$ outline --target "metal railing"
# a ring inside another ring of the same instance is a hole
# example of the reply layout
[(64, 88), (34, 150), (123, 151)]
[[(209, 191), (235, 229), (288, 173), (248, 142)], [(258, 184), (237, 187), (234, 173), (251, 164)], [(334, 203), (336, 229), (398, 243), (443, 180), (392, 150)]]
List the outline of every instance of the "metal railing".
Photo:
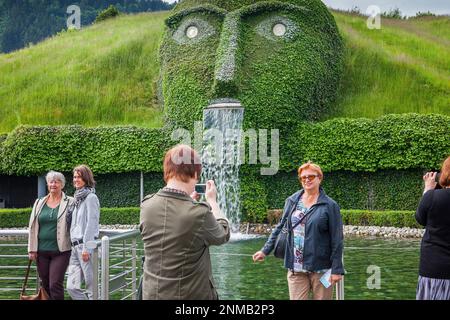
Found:
[[(336, 283), (335, 288), (335, 299), (338, 300), (344, 300), (344, 280), (345, 276), (342, 276), (341, 280)], [(344, 266), (344, 252), (342, 255), (342, 262)]]
[[(27, 244), (28, 230), (0, 230), (0, 235), (2, 238), (25, 239), (25, 242), (17, 243), (13, 240), (0, 242), (0, 299), (11, 299), (10, 296), (19, 299), (20, 294), (25, 277), (25, 273), (27, 268), (28, 255)], [(35, 264), (32, 264), (31, 270), (27, 287), (26, 295), (33, 291), (37, 293), (39, 278), (37, 273)]]
[(94, 293), (93, 291), (94, 300), (109, 300), (112, 294), (122, 291), (120, 295), (116, 294), (115, 297), (119, 296), (120, 301), (130, 298), (135, 301), (137, 297), (137, 288), (140, 275), (140, 268), (137, 267), (137, 251), (142, 249), (137, 249), (137, 238), (141, 236), (139, 230), (133, 230), (124, 232), (117, 232), (111, 236), (105, 235), (99, 240), (89, 242), (85, 245), (93, 251), (93, 269), (99, 271), (94, 273)]
[[(104, 235), (101, 240), (92, 241), (87, 243), (87, 247), (93, 250), (92, 256), (94, 273), (94, 299), (108, 300), (112, 297), (121, 300), (137, 298), (137, 289), (139, 278), (141, 274), (141, 268), (137, 266), (138, 252), (137, 240), (140, 235), (139, 230), (118, 231), (108, 230), (99, 230)], [(28, 230), (0, 230), (0, 275), (0, 299), (18, 299), (25, 276), (28, 258), (27, 246)], [(29, 281), (27, 291), (37, 291), (39, 284), (39, 279), (33, 263), (29, 279), (34, 281)], [(11, 241), (4, 240), (12, 237)]]
[[(92, 257), (94, 274), (94, 290), (93, 294), (94, 300), (127, 299), (137, 300), (137, 289), (142, 270), (137, 262), (143, 249), (137, 247), (137, 241), (140, 237), (139, 229), (123, 231), (101, 229), (100, 233), (104, 236), (99, 240), (87, 242), (86, 246), (93, 251)], [(23, 282), (28, 258), (27, 247), (28, 230), (0, 230), (0, 239), (7, 237), (22, 238), (22, 242), (6, 243), (0, 240), (0, 300), (4, 292), (10, 292), (9, 296), (19, 297), (21, 286)], [(37, 292), (39, 281), (35, 266), (33, 266), (31, 275), (29, 283), (27, 291), (33, 290)], [(344, 277), (335, 285), (335, 300), (344, 300)], [(9, 263), (2, 263), (3, 259), (10, 259)], [(3, 276), (8, 270), (11, 274)], [(7, 282), (8, 286), (3, 286), (3, 282)], [(10, 255), (7, 249), (12, 249)]]

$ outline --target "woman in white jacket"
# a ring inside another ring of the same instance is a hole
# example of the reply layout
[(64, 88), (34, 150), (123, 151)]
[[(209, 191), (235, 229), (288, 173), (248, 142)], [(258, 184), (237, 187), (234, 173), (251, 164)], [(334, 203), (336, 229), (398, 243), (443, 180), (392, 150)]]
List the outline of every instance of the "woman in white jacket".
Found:
[[(73, 300), (93, 300), (93, 266), (91, 257), (92, 251), (86, 247), (87, 243), (96, 239), (99, 235), (99, 226), (100, 206), (99, 201), (95, 193), (95, 183), (92, 171), (87, 165), (80, 165), (73, 169), (73, 183), (76, 190), (74, 196), (74, 204), (69, 209), (68, 218), (70, 226), (70, 231), (72, 247), (67, 284), (67, 289)], [(83, 281), (85, 284), (85, 293), (81, 287)]]

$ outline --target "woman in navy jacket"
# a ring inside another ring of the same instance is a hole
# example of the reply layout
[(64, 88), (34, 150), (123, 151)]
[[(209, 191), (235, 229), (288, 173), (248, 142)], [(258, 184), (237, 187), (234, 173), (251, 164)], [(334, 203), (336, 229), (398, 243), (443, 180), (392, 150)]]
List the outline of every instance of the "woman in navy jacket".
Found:
[[(284, 260), (284, 265), (288, 270), (287, 276), (290, 296), (290, 300), (301, 300), (308, 299), (308, 295), (312, 291), (313, 299), (332, 299), (333, 285), (339, 281), (344, 273), (344, 269), (342, 261), (343, 245), (343, 226), (339, 206), (334, 200), (327, 196), (320, 185), (323, 179), (322, 169), (317, 165), (309, 162), (302, 165), (298, 170), (298, 176), (303, 188), (291, 196), (286, 200), (282, 218), (280, 222), (272, 233), (262, 249), (253, 255), (253, 261), (262, 261), (274, 248), (276, 239), (286, 222), (289, 231)], [(332, 286), (326, 287), (320, 280), (327, 271), (331, 272), (330, 276), (326, 277)]]

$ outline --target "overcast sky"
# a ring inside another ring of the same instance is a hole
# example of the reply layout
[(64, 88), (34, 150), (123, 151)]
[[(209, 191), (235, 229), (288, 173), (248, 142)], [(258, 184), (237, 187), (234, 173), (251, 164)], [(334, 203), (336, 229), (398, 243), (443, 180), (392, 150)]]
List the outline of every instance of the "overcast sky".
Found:
[(389, 11), (392, 9), (399, 8), (402, 14), (402, 15), (413, 16), (418, 12), (425, 12), (429, 11), (436, 14), (450, 14), (450, 0), (322, 0), (326, 5), (332, 8), (339, 9), (348, 10), (356, 6), (359, 8), (362, 13), (365, 13), (367, 9), (370, 5), (380, 6), (381, 12)]
[[(395, 8), (399, 8), (402, 14), (402, 15), (413, 16), (418, 12), (425, 12), (429, 11), (436, 14), (450, 14), (450, 0), (321, 0), (329, 7), (337, 9), (349, 10), (356, 6), (360, 9), (361, 13), (365, 13), (367, 9), (370, 5), (380, 6), (381, 12), (389, 11)], [(169, 3), (173, 3), (176, 0), (162, 0)]]

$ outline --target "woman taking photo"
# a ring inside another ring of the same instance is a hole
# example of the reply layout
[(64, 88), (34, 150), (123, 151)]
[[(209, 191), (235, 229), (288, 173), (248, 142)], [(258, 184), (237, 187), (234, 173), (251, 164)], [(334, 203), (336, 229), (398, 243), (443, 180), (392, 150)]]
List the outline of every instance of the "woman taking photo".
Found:
[[(76, 190), (74, 196), (74, 203), (69, 209), (70, 231), (72, 247), (67, 283), (67, 289), (73, 300), (93, 300), (93, 266), (91, 257), (92, 251), (86, 247), (87, 242), (95, 240), (99, 235), (99, 226), (100, 206), (99, 201), (95, 193), (95, 183), (93, 174), (90, 168), (85, 165), (80, 165), (73, 169), (73, 183)], [(85, 281), (86, 295), (80, 286)]]
[[(343, 243), (343, 227), (339, 207), (335, 201), (326, 195), (324, 190), (320, 186), (323, 179), (323, 174), (321, 169), (318, 165), (308, 162), (298, 168), (298, 177), (303, 188), (295, 193), (286, 200), (281, 220), (272, 233), (262, 249), (253, 255), (253, 261), (262, 261), (274, 248), (277, 237), (286, 223), (288, 232), (284, 261), (284, 265), (288, 272), (287, 276), (290, 300), (306, 300), (311, 291), (314, 300), (327, 300), (332, 299), (333, 285), (339, 281), (344, 273), (344, 268), (342, 263)], [(324, 282), (328, 281), (331, 285), (326, 287), (321, 281), (321, 277)], [(327, 271), (331, 272), (329, 277), (323, 276)]]
[(49, 171), (46, 176), (46, 180), (49, 194), (41, 199), (37, 199), (33, 207), (30, 219), (28, 245), (29, 258), (36, 261), (38, 274), (41, 279), (43, 287), (51, 299), (56, 300), (64, 300), (64, 277), (69, 261), (71, 253), (71, 246), (69, 233), (66, 224), (66, 213), (68, 208), (73, 202), (73, 198), (66, 196), (62, 191), (65, 185), (65, 178), (63, 174), (53, 171)]
[(439, 183), (442, 189), (435, 189), (437, 185), (436, 178), (436, 173), (429, 172), (425, 174), (423, 178), (425, 184), (423, 196), (416, 212), (416, 218), (417, 222), (425, 227), (425, 231), (421, 245), (419, 272), (419, 276), (416, 295), (416, 300), (450, 300), (450, 157), (448, 157), (442, 165)]

